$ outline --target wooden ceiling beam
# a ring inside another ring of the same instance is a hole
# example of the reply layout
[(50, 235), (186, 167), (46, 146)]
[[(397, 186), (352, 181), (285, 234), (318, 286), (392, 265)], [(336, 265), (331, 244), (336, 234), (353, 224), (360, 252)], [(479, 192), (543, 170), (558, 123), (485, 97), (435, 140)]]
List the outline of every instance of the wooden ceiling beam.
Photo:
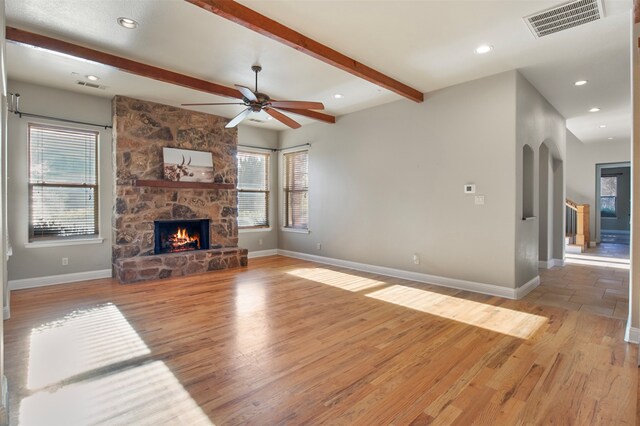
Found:
[(284, 25), (232, 0), (185, 0), (210, 12), (234, 22), (313, 57), (407, 98), (416, 102), (423, 102), (424, 98), (423, 93), (400, 82), (312, 39)]
[[(13, 42), (45, 49), (65, 54), (113, 67), (125, 72), (211, 94), (236, 99), (243, 99), (242, 94), (236, 89), (150, 65), (124, 58), (114, 55), (53, 38), (11, 27), (6, 27), (6, 40)], [(335, 123), (335, 116), (314, 111), (298, 110), (298, 114), (329, 123)]]

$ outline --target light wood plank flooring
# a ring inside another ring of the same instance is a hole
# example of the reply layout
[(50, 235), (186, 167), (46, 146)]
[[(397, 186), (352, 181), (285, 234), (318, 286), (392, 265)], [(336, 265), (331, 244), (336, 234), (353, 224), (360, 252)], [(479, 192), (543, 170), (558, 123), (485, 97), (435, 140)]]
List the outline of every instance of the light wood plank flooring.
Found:
[(248, 268), (177, 279), (123, 286), (108, 279), (12, 292), (12, 318), (5, 322), (6, 370), (10, 386), (11, 421), (13, 425), (138, 424), (230, 425), (319, 424), (416, 424), (502, 425), (521, 424), (635, 424), (638, 383), (637, 347), (623, 342), (624, 320), (527, 301), (512, 301), (280, 257), (252, 259)]

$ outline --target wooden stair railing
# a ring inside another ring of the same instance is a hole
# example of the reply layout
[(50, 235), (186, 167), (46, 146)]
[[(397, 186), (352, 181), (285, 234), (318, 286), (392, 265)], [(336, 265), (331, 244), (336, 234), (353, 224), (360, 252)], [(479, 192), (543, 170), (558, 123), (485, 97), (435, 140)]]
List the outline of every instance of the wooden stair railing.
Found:
[(569, 239), (569, 243), (581, 246), (584, 251), (589, 246), (590, 236), (590, 220), (589, 216), (590, 212), (590, 208), (589, 204), (579, 204), (569, 199), (566, 199), (566, 235)]

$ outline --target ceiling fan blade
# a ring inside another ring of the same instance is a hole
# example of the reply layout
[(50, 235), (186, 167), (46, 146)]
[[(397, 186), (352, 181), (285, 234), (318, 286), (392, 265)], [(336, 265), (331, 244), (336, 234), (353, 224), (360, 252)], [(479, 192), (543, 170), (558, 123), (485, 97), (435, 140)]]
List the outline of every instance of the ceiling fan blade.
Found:
[(247, 108), (244, 110), (230, 121), (225, 127), (226, 128), (231, 128), (236, 127), (239, 123), (245, 119), (247, 115), (251, 112), (251, 108)]
[(244, 105), (244, 103), (238, 102), (236, 103), (184, 103), (180, 105), (183, 106), (199, 106), (218, 105)]
[(272, 108), (265, 108), (264, 111), (271, 116), (277, 120), (290, 127), (294, 129), (300, 128), (302, 126), (294, 120), (290, 118), (284, 114)]
[(254, 93), (253, 91), (246, 87), (239, 85), (235, 85), (236, 88), (241, 92), (244, 97), (250, 101), (257, 101), (258, 99)]
[(304, 109), (323, 110), (325, 106), (320, 102), (296, 101), (270, 101), (271, 106), (275, 107), (286, 108)]

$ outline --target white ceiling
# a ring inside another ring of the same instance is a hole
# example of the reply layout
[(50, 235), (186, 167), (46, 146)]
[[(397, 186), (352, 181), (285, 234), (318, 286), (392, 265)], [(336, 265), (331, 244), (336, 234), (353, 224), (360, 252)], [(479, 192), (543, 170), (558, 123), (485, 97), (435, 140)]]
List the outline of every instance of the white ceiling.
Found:
[[(511, 69), (518, 69), (567, 119), (567, 126), (583, 143), (605, 141), (609, 137), (630, 140), (630, 29), (632, 0), (605, 0), (605, 19), (539, 39), (534, 38), (521, 18), (558, 4), (563, 1), (351, 0), (242, 0), (243, 4), (402, 82), (423, 92), (427, 92)], [(264, 69), (260, 76), (260, 89), (275, 98), (324, 102), (329, 114), (341, 115), (403, 98), (181, 0), (6, 0), (7, 23), (12, 26), (52, 36), (225, 85), (241, 84), (253, 87), (252, 63), (260, 63)], [(119, 94), (175, 105), (186, 102), (223, 102), (227, 99), (135, 76), (101, 65), (9, 43), (7, 48), (8, 74), (10, 78), (108, 97)], [(231, 118), (242, 110), (242, 106), (200, 107), (203, 111)], [(100, 75), (104, 90), (80, 87), (74, 83), (88, 74)], [(122, 16), (133, 18), (141, 24), (135, 31), (117, 26), (116, 19)], [(495, 50), (486, 55), (475, 55), (473, 49), (484, 42), (493, 45)], [(275, 129), (286, 128), (273, 120), (258, 126)], [(305, 117), (291, 115), (303, 125), (315, 121)], [(572, 82), (579, 79), (589, 80), (586, 86), (575, 87)], [(587, 112), (593, 105), (602, 108), (597, 114)], [(345, 99), (333, 99), (335, 93), (344, 93)], [(23, 110), (29, 100), (22, 99)]]

